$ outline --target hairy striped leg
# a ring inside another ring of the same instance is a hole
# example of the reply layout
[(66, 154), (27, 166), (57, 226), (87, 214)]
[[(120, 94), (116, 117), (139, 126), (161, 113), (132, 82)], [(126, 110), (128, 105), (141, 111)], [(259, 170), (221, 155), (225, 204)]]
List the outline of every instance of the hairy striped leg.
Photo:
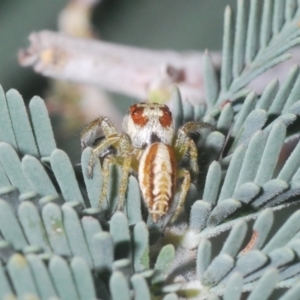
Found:
[(194, 142), (191, 138), (187, 137), (186, 137), (183, 142), (181, 140), (181, 144), (179, 141), (175, 140), (175, 150), (176, 156), (178, 161), (181, 161), (188, 152), (190, 156), (190, 163), (191, 169), (195, 177), (197, 177), (199, 173), (198, 158), (198, 151), (196, 146)]
[(201, 122), (192, 121), (186, 123), (178, 129), (175, 139), (174, 144), (176, 155), (178, 160), (181, 161), (188, 152), (190, 156), (190, 163), (191, 169), (195, 177), (197, 177), (199, 173), (198, 158), (198, 151), (196, 146), (194, 142), (189, 135), (193, 133), (197, 133), (201, 134), (201, 131), (204, 129), (214, 130), (213, 126), (209, 124)]
[(122, 172), (122, 174), (119, 191), (119, 196), (117, 210), (121, 210), (122, 211), (124, 206), (125, 198), (128, 185), (129, 173), (131, 169), (131, 165), (132, 159), (131, 155), (127, 155), (129, 156), (123, 157)]
[(81, 139), (80, 137), (81, 143), (81, 148), (83, 149), (87, 147), (88, 146), (92, 147), (95, 145), (93, 145), (100, 131), (101, 132), (102, 131), (105, 137), (114, 136), (118, 135), (118, 133), (113, 125), (110, 120), (106, 117), (99, 117), (86, 126), (84, 128), (81, 133)]
[(109, 172), (109, 165), (112, 164), (120, 165), (122, 169), (122, 175), (120, 184), (118, 204), (117, 209), (122, 210), (124, 205), (128, 182), (129, 173), (131, 169), (132, 157), (132, 150), (129, 137), (125, 134), (121, 134), (117, 139), (110, 137), (101, 143), (105, 145), (106, 141), (111, 142), (111, 144), (115, 146), (118, 150), (119, 155), (110, 155), (105, 158), (103, 162), (103, 184), (99, 202), (99, 206), (101, 206), (108, 192)]
[(180, 214), (183, 209), (184, 204), (186, 199), (187, 194), (190, 186), (191, 178), (189, 171), (185, 169), (180, 169), (178, 173), (178, 178), (182, 178), (183, 176), (183, 181), (180, 188), (180, 193), (177, 206), (171, 221), (172, 222), (176, 221), (176, 220)]
[(120, 165), (122, 169), (122, 174), (119, 191), (118, 192), (118, 201), (117, 210), (122, 210), (124, 205), (125, 199), (128, 183), (129, 174), (131, 167), (131, 155), (128, 155), (124, 157), (122, 156), (116, 156), (110, 155), (112, 156), (108, 156), (104, 159), (102, 171), (103, 177), (103, 183), (99, 201), (99, 207), (101, 207), (108, 193), (109, 175), (109, 166), (113, 164), (118, 165)]
[(94, 148), (93, 149), (91, 155), (89, 159), (88, 168), (88, 172), (87, 174), (89, 178), (92, 178), (94, 165), (96, 159), (99, 159), (100, 154), (109, 146), (118, 144), (119, 140), (120, 140), (120, 136), (112, 136), (102, 141)]
[(194, 142), (191, 138), (187, 138), (186, 140), (186, 144), (187, 144), (189, 149), (188, 149), (190, 156), (190, 163), (191, 169), (194, 175), (197, 177), (199, 173), (198, 158), (198, 151), (196, 146)]

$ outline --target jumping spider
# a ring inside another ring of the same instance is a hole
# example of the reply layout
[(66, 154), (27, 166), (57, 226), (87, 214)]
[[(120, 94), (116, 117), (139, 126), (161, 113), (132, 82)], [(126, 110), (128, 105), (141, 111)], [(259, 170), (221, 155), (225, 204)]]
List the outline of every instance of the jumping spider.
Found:
[[(88, 177), (92, 176), (95, 159), (104, 156), (103, 165), (103, 184), (99, 202), (100, 208), (108, 192), (109, 172), (109, 164), (116, 164), (121, 166), (122, 172), (117, 209), (122, 210), (124, 204), (129, 176), (131, 172), (137, 175), (143, 199), (154, 222), (166, 215), (170, 207), (176, 191), (178, 179), (183, 178), (178, 203), (172, 221), (176, 220), (182, 209), (191, 181), (190, 170), (196, 177), (199, 171), (197, 160), (198, 155), (196, 145), (189, 135), (200, 131), (204, 123), (196, 122), (187, 122), (175, 132), (172, 116), (168, 106), (156, 103), (139, 103), (131, 106), (123, 121), (123, 127), (124, 133), (118, 133), (107, 117), (99, 117), (86, 126), (81, 135), (81, 143), (82, 149), (92, 144), (95, 140), (98, 132), (102, 130), (105, 138), (101, 140), (93, 147), (88, 166)], [(189, 170), (179, 166), (179, 162), (189, 153)], [(108, 149), (115, 149), (114, 153), (110, 153)]]

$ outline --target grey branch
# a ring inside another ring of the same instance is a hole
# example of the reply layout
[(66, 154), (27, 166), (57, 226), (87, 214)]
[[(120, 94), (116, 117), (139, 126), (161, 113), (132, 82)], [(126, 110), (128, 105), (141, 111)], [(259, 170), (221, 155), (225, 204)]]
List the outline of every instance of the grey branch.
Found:
[[(33, 66), (35, 71), (49, 77), (81, 83), (93, 84), (106, 90), (125, 94), (140, 99), (146, 99), (151, 92), (168, 93), (175, 84), (179, 87), (184, 98), (193, 103), (198, 103), (204, 99), (202, 73), (202, 53), (191, 52), (187, 53), (177, 53), (173, 51), (153, 51), (104, 42), (85, 39), (73, 38), (62, 34), (45, 31), (30, 34), (29, 39), (31, 43), (27, 49), (19, 51), (19, 61), (22, 66)], [(220, 62), (218, 55), (213, 57), (217, 66)]]
[[(32, 66), (36, 72), (57, 79), (94, 85), (106, 90), (120, 93), (143, 100), (152, 95), (157, 95), (167, 100), (172, 91), (174, 84), (178, 86), (184, 99), (194, 104), (204, 103), (203, 67), (203, 52), (189, 52), (181, 53), (173, 51), (155, 51), (147, 49), (142, 49), (100, 41), (75, 38), (63, 34), (47, 31), (43, 31), (30, 34), (29, 39), (31, 44), (28, 48), (19, 51), (19, 61), (22, 66)], [(294, 52), (293, 59), (274, 68), (257, 79), (251, 86), (256, 91), (260, 93), (269, 81), (274, 78), (286, 73), (286, 69), (299, 60), (300, 54), (299, 49)], [(220, 57), (219, 53), (213, 53), (212, 57), (216, 67), (220, 68)]]

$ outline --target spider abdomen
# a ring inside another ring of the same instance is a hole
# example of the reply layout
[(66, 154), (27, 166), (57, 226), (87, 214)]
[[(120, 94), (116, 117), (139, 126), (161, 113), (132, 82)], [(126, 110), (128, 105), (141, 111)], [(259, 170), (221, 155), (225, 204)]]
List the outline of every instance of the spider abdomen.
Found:
[(161, 217), (165, 215), (169, 209), (174, 196), (176, 185), (176, 161), (173, 149), (171, 146), (163, 143), (152, 143), (144, 151), (141, 157), (139, 166), (138, 175), (139, 183), (143, 198), (147, 206), (153, 220), (155, 223)]

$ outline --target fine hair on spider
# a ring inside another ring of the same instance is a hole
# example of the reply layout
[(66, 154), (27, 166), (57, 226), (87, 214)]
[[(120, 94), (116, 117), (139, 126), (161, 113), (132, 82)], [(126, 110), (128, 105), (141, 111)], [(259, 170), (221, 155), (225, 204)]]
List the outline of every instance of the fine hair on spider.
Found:
[[(190, 135), (194, 133), (200, 133), (202, 128), (211, 128), (209, 124), (193, 121), (185, 123), (176, 131), (175, 130), (171, 111), (167, 105), (155, 103), (139, 103), (131, 106), (128, 113), (123, 120), (123, 133), (118, 133), (108, 117), (99, 117), (86, 126), (81, 134), (81, 149), (94, 144), (89, 161), (87, 173), (88, 177), (92, 177), (95, 160), (104, 157), (102, 165), (103, 181), (99, 202), (99, 208), (108, 194), (109, 172), (109, 165), (114, 164), (121, 166), (122, 173), (119, 190), (119, 196), (117, 210), (123, 210), (127, 189), (129, 174), (134, 174), (138, 179), (142, 196), (153, 222), (157, 222), (167, 215), (174, 199), (176, 191), (180, 188), (178, 200), (171, 222), (175, 221), (181, 212), (191, 183), (191, 177), (197, 177), (199, 173), (198, 160), (198, 150)], [(179, 164), (187, 155), (189, 158), (188, 167)], [(95, 142), (99, 131), (103, 131), (104, 137)], [(181, 179), (181, 185), (176, 184)]]

